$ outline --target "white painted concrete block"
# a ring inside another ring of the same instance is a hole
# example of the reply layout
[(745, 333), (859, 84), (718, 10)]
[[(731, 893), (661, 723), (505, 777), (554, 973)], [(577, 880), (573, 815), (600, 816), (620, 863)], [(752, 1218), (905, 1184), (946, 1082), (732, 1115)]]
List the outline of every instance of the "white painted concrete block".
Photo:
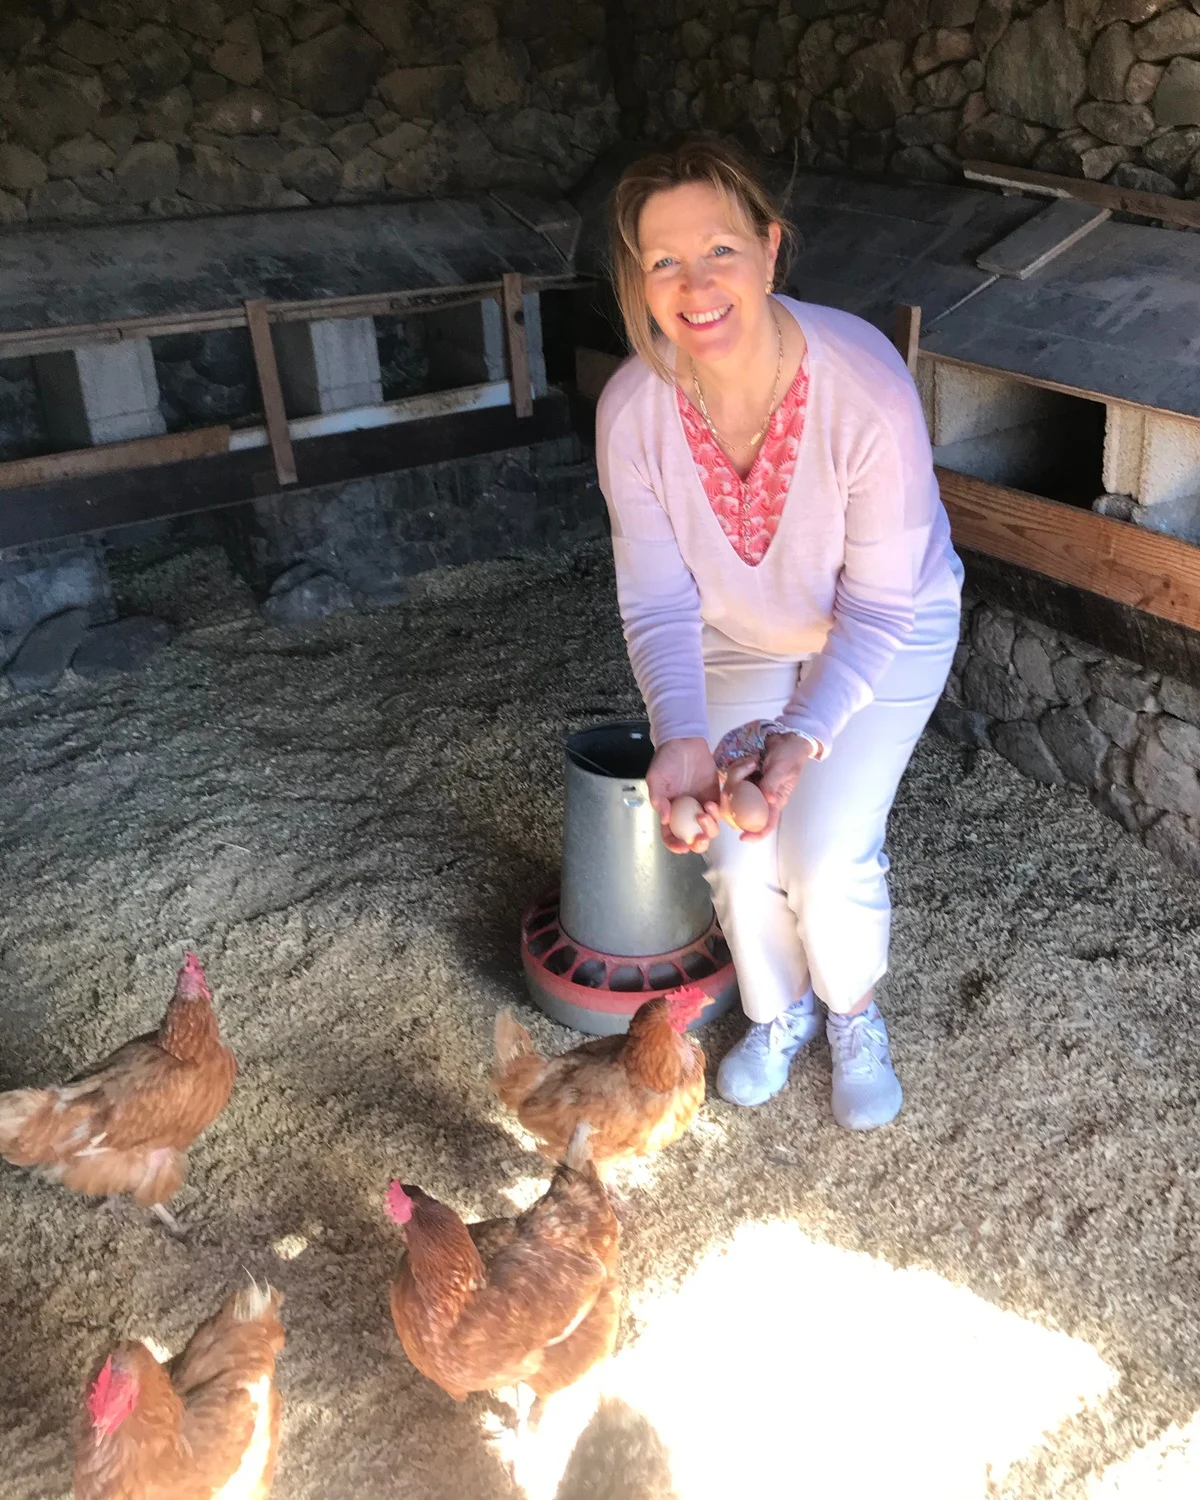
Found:
[(1146, 412), (1141, 472), (1137, 497), (1142, 505), (1148, 507), (1195, 498), (1200, 502), (1200, 425)]
[(1110, 404), (1107, 408), (1102, 473), (1105, 491), (1111, 494), (1128, 494), (1136, 497), (1139, 492), (1145, 431), (1145, 413), (1140, 409)]
[(310, 416), (381, 403), (383, 392), (374, 320), (368, 317), (275, 324), (272, 333), (288, 415)]
[(150, 342), (144, 338), (127, 340), (36, 357), (34, 362), (49, 432), (55, 442), (69, 449), (160, 435), (167, 430), (159, 405), (159, 390)]
[(1052, 408), (1053, 394), (1005, 375), (965, 368), (934, 361), (933, 402), (931, 439), (935, 446), (947, 445), (1013, 428), (1045, 418)]
[[(488, 298), (476, 304), (427, 315), (427, 343), (431, 377), (438, 386), (445, 387), (493, 382), (508, 379), (507, 347), (503, 311), (498, 302)], [(540, 312), (540, 297), (536, 294), (524, 294), (523, 305), (533, 396), (537, 398), (546, 394), (547, 384)]]

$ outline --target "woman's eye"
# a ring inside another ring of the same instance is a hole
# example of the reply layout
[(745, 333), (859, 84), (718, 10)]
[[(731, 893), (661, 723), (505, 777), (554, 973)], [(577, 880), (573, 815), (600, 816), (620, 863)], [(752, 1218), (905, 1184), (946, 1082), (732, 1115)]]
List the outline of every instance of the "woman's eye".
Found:
[(724, 256), (733, 253), (732, 247), (724, 245), (719, 245), (714, 247), (712, 253), (717, 256)]
[(664, 257), (654, 263), (651, 269), (656, 270), (664, 268), (672, 263), (670, 257)]

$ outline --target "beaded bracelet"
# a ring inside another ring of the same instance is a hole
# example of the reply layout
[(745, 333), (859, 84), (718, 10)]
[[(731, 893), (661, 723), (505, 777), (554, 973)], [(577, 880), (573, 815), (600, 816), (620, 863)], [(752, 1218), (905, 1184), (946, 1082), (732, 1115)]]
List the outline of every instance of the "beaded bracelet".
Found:
[(734, 763), (747, 757), (760, 758), (764, 752), (766, 739), (773, 735), (794, 735), (805, 739), (812, 748), (814, 757), (820, 757), (821, 747), (811, 734), (782, 724), (776, 720), (754, 720), (737, 727), (726, 734), (718, 744), (714, 752), (714, 758), (718, 771), (724, 773)]

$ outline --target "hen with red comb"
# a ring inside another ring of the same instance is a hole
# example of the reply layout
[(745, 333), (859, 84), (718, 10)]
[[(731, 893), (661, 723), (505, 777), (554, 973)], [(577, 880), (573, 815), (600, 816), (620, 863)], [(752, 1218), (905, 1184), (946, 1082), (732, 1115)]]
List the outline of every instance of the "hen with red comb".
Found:
[(145, 1343), (126, 1341), (112, 1348), (88, 1380), (77, 1438), (73, 1490), (74, 1500), (265, 1500), (271, 1488), (279, 1441), (281, 1409), (274, 1383), (275, 1361), (286, 1339), (279, 1317), (280, 1293), (252, 1283), (228, 1296), (218, 1313), (197, 1329), (181, 1355), (161, 1364)]
[(540, 1142), (543, 1155), (560, 1160), (578, 1122), (590, 1122), (592, 1154), (603, 1176), (615, 1161), (651, 1154), (673, 1143), (688, 1129), (705, 1100), (705, 1060), (703, 1051), (685, 1030), (710, 998), (698, 986), (687, 986), (645, 1002), (632, 1016), (627, 1034), (596, 1038), (555, 1057), (546, 1058), (535, 1050), (531, 1037), (507, 1009), (498, 1014), (495, 1025), (494, 1092)]
[(183, 1184), (187, 1170), (186, 1150), (224, 1109), (232, 1090), (237, 1065), (232, 1051), (222, 1042), (204, 970), (197, 956), (189, 951), (178, 973), (174, 994), (159, 1028), (136, 1038), (63, 1086), (19, 1089), (0, 1095), (0, 1155), (16, 1166), (31, 1168), (74, 1191), (96, 1195), (128, 1194), (174, 1228), (174, 1221), (163, 1206)]

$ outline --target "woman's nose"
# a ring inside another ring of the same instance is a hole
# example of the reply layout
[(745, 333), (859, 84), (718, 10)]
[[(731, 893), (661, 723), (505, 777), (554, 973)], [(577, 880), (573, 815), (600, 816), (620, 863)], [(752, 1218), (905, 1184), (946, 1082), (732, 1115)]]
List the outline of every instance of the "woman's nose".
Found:
[(710, 284), (712, 277), (711, 268), (706, 261), (684, 264), (684, 290), (691, 292), (704, 288)]

